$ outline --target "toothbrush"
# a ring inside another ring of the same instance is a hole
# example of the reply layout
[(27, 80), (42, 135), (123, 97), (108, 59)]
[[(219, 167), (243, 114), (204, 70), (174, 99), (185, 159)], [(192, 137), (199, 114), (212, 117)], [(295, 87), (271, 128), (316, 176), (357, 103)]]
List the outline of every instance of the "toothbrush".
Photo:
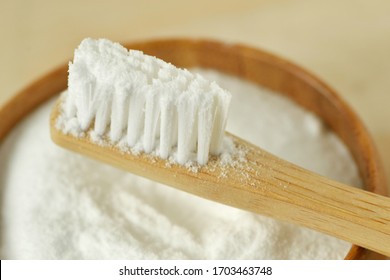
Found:
[(189, 72), (135, 50), (128, 51), (119, 45), (106, 40), (85, 39), (75, 52), (74, 60), (69, 66), (68, 92), (60, 98), (53, 109), (51, 117), (51, 137), (58, 145), (134, 173), (199, 196), (256, 213), (295, 223), (336, 237), (386, 255), (390, 257), (390, 199), (333, 181), (287, 162), (233, 135), (224, 133), (230, 99), (230, 94), (217, 85)]

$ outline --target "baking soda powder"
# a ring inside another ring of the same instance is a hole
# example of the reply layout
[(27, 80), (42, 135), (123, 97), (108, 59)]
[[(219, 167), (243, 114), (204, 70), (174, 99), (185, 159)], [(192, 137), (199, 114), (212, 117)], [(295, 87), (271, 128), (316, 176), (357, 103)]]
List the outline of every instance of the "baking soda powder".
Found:
[[(6, 259), (340, 259), (346, 255), (351, 244), (314, 231), (202, 199), (161, 184), (133, 175), (60, 148), (51, 142), (49, 134), (49, 114), (54, 101), (43, 105), (16, 127), (0, 147), (0, 185), (2, 190), (1, 249), (1, 258)], [(344, 183), (357, 186), (361, 185), (356, 166), (347, 150), (333, 133), (329, 132), (317, 118), (284, 98), (267, 90), (235, 78), (211, 71), (197, 71), (233, 93), (227, 130), (283, 158)]]

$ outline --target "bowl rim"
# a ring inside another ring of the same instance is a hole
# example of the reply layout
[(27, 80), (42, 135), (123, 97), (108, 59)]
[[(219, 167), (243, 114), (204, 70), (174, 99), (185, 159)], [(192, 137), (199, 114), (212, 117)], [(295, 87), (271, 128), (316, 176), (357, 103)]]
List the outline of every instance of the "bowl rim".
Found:
[[(382, 163), (374, 143), (367, 129), (358, 116), (345, 101), (341, 98), (339, 94), (325, 83), (307, 70), (285, 59), (260, 49), (240, 44), (230, 44), (210, 39), (202, 39), (174, 38), (172, 39), (159, 39), (129, 42), (123, 44), (126, 48), (142, 50), (147, 54), (154, 55), (170, 62), (180, 67), (186, 67), (197, 62), (197, 66), (215, 69), (253, 82), (253, 77), (249, 76), (247, 72), (237, 72), (242, 70), (242, 64), (227, 70), (209, 66), (214, 62), (202, 60), (196, 61), (199, 57), (195, 55), (201, 50), (213, 52), (232, 57), (234, 62), (237, 55), (244, 56), (248, 59), (258, 60), (300, 80), (306, 84), (314, 86), (318, 91), (318, 95), (328, 100), (332, 106), (343, 112), (342, 116), (350, 125), (356, 139), (358, 150), (364, 154), (358, 165), (363, 180), (367, 190), (387, 196), (387, 186)], [(0, 118), (3, 122), (0, 126), (0, 143), (21, 120), (47, 100), (66, 89), (67, 83), (68, 63), (65, 63), (35, 81), (9, 99), (0, 109)], [(369, 250), (353, 244), (344, 259), (383, 259), (383, 256)], [(308, 104), (297, 102), (297, 98), (277, 89), (276, 93), (280, 93), (286, 96), (295, 103), (308, 109)], [(343, 135), (335, 131), (347, 147), (350, 148)], [(183, 57), (183, 50), (190, 51), (192, 55)], [(175, 63), (178, 58), (184, 60), (181, 66)], [(319, 118), (324, 119), (318, 112), (313, 111)], [(356, 151), (351, 151), (352, 155), (356, 158)]]

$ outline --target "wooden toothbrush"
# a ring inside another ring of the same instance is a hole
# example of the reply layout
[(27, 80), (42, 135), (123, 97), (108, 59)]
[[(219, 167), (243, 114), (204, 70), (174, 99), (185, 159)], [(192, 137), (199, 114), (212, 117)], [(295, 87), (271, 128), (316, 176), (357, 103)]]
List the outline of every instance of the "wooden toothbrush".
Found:
[[(181, 96), (174, 96), (173, 102), (176, 106), (166, 108), (167, 112), (186, 106), (183, 114), (171, 115), (167, 126), (159, 124), (161, 109), (155, 104), (160, 104), (158, 89), (164, 88), (164, 84), (173, 80), (168, 76), (159, 76), (160, 63), (148, 58), (142, 58), (142, 54), (135, 53), (140, 62), (131, 61), (132, 67), (145, 72), (147, 77), (144, 81), (142, 75), (128, 78), (147, 83), (151, 86), (148, 99), (139, 94), (129, 101), (125, 98), (121, 89), (131, 92), (135, 89), (119, 83), (109, 87), (110, 79), (100, 87), (89, 72), (82, 84), (76, 84), (85, 77), (86, 64), (89, 58), (78, 64), (76, 59), (83, 58), (82, 47), (75, 57), (71, 76), (68, 93), (57, 101), (51, 116), (51, 136), (54, 142), (63, 147), (144, 177), (208, 199), (253, 212), (266, 215), (313, 229), (336, 237), (386, 255), (390, 257), (390, 199), (385, 197), (336, 182), (285, 161), (231, 134), (224, 135), (225, 113), (229, 98), (224, 92), (216, 94), (204, 104), (203, 94), (196, 99), (181, 103), (174, 101)], [(123, 50), (117, 45), (112, 45), (106, 41), (92, 41), (86, 42), (84, 46), (90, 52), (112, 47), (114, 60), (119, 58), (123, 72), (129, 63)], [(142, 126), (127, 126), (132, 103), (151, 107), (133, 115), (141, 119)], [(222, 152), (223, 139), (231, 141), (233, 148), (229, 162), (218, 155)], [(122, 134), (128, 134), (135, 130), (139, 141), (128, 147)], [(121, 109), (120, 115), (125, 114), (125, 118), (118, 116), (114, 119), (114, 102), (123, 103), (130, 109)], [(173, 132), (183, 129), (182, 136), (162, 136), (161, 127), (167, 127)], [(169, 138), (168, 153), (162, 158), (158, 145), (167, 142), (162, 137)], [(119, 134), (116, 138), (110, 134), (112, 125), (117, 119), (121, 124), (116, 128)], [(184, 156), (176, 157), (172, 155), (181, 142), (184, 147)], [(197, 154), (196, 162), (189, 166), (188, 162), (194, 149)], [(180, 116), (185, 116), (191, 125), (180, 125)], [(200, 83), (196, 88), (209, 89), (211, 85)], [(211, 104), (203, 115), (198, 114), (207, 104)], [(113, 98), (118, 91), (122, 94), (121, 100)], [(163, 86), (159, 83), (155, 79), (163, 79)], [(168, 72), (176, 77), (182, 75), (176, 73)], [(208, 129), (209, 133), (199, 133)], [(196, 103), (200, 106), (190, 107)], [(218, 128), (213, 130), (213, 124)], [(151, 135), (145, 137), (146, 132)], [(148, 63), (153, 66), (146, 67)]]

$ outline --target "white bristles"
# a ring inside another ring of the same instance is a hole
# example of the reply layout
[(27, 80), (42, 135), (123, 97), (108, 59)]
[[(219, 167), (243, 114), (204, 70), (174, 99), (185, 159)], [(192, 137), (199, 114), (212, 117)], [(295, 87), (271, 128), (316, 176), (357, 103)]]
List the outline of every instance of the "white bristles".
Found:
[(121, 139), (128, 122), (129, 98), (129, 89), (123, 87), (116, 90), (116, 94), (113, 95), (112, 104), (112, 108), (115, 108), (115, 110), (111, 110), (110, 137), (111, 141), (115, 143)]
[(202, 165), (208, 163), (209, 153), (218, 155), (221, 151), (230, 98), (230, 94), (214, 83), (208, 81), (184, 69), (177, 68), (172, 65), (154, 57), (146, 55), (139, 51), (133, 50), (129, 51), (117, 44), (104, 39), (97, 40), (85, 39), (76, 50), (73, 62), (69, 64), (68, 93), (65, 97), (64, 106), (64, 113), (66, 118), (73, 122), (77, 119), (80, 131), (86, 131), (93, 127), (95, 137), (107, 137), (114, 144), (119, 142), (124, 143), (130, 148), (147, 153), (153, 153), (165, 159), (173, 157), (178, 164), (185, 164), (189, 161), (195, 161)]
[(101, 89), (102, 93), (98, 95), (98, 98), (104, 98), (104, 100), (98, 100), (96, 103), (96, 110), (94, 126), (94, 130), (97, 135), (102, 136), (105, 132), (107, 127), (110, 122), (111, 113), (112, 95), (106, 93), (105, 91), (110, 91), (110, 88), (104, 89), (105, 88)]
[(177, 130), (177, 113), (175, 112), (175, 108), (173, 100), (168, 98), (163, 98), (165, 99), (161, 99), (160, 104), (161, 113), (160, 114), (160, 140), (159, 153), (160, 157), (164, 159), (168, 158), (172, 148), (176, 143), (177, 139), (173, 132)]
[(80, 89), (76, 92), (75, 101), (75, 103), (77, 111), (77, 117), (80, 122), (81, 129), (84, 130), (88, 129), (91, 123), (94, 116), (95, 110), (93, 102), (94, 102), (93, 93), (94, 89), (93, 88), (93, 84), (89, 82), (86, 82), (86, 83), (82, 85)]
[(199, 95), (192, 92), (187, 91), (179, 96), (178, 104), (177, 108), (178, 112), (178, 133), (177, 156), (177, 161), (181, 164), (185, 164), (188, 160), (190, 153), (194, 151), (196, 142), (194, 140), (197, 136), (197, 132), (194, 128), (198, 109)]
[(230, 102), (231, 97), (230, 94), (220, 88), (216, 83), (211, 83), (211, 92), (216, 94), (217, 103), (216, 107), (214, 125), (211, 138), (210, 150), (210, 154), (217, 155), (221, 153), (223, 138), (224, 133), (226, 126), (228, 114), (228, 109)]
[(146, 93), (145, 112), (144, 132), (143, 137), (143, 145), (145, 153), (150, 153), (154, 150), (155, 146), (155, 142), (157, 137), (157, 131), (158, 121), (160, 113), (160, 104), (159, 99), (160, 97), (158, 92), (153, 88)]
[(210, 95), (203, 99), (200, 105), (198, 115), (198, 146), (197, 161), (201, 164), (205, 164), (208, 160), (209, 153), (210, 149), (211, 140), (215, 115), (216, 100), (215, 100), (214, 96)]
[(127, 143), (130, 147), (135, 146), (142, 134), (142, 130), (144, 125), (145, 119), (144, 115), (145, 99), (145, 93), (149, 90), (149, 86), (145, 85), (139, 89), (135, 90), (130, 96), (130, 101), (128, 118), (127, 137)]

